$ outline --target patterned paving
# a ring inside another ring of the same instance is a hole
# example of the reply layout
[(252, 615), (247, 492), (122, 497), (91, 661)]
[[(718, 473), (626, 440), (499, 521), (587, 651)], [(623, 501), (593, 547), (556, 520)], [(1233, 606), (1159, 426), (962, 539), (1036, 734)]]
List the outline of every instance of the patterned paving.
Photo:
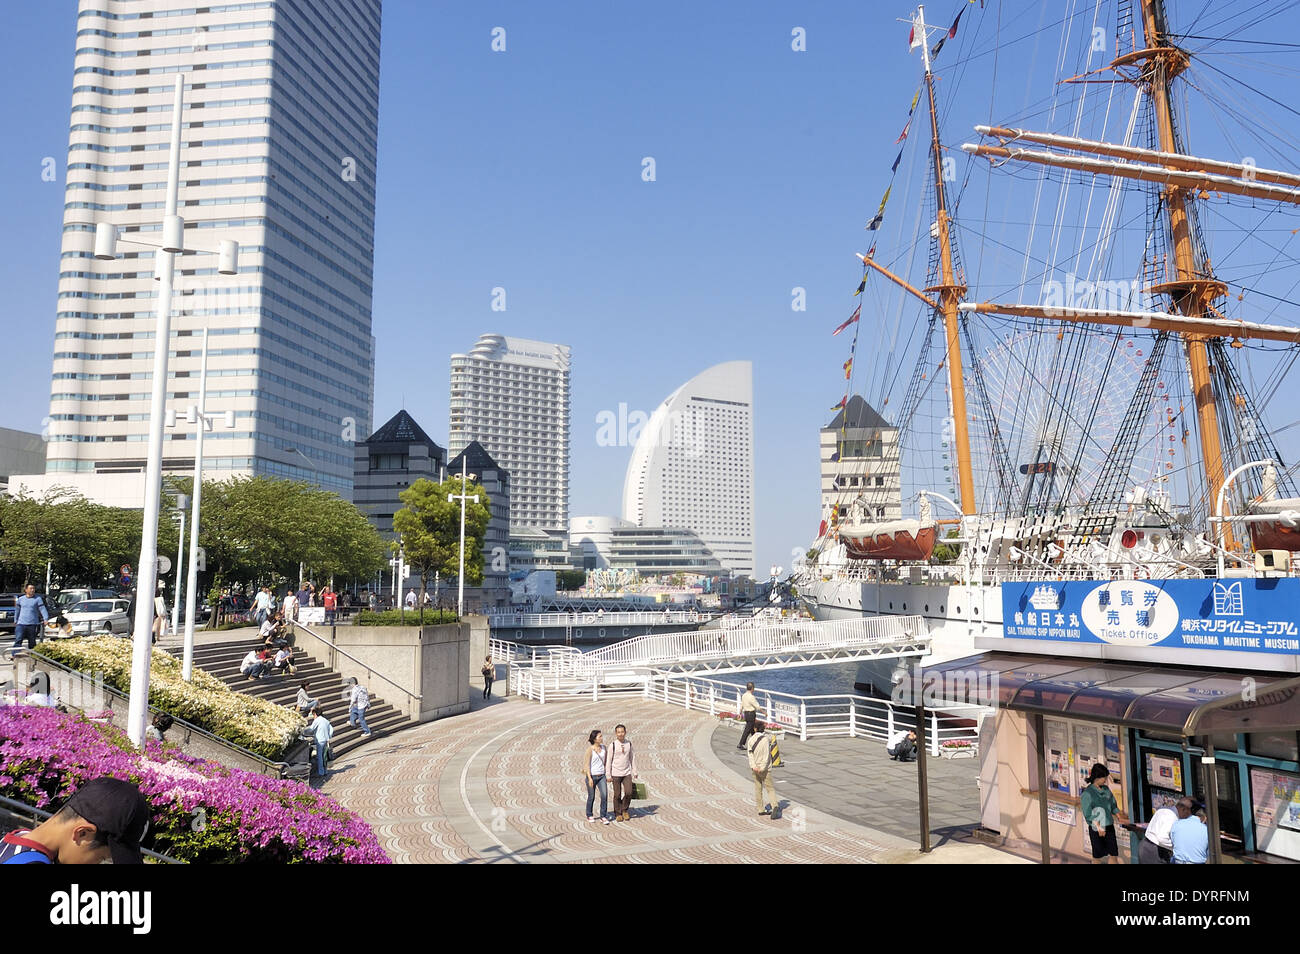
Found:
[[(341, 759), (323, 789), (369, 820), (396, 863), (734, 863), (757, 862), (847, 863), (910, 861), (918, 855), (912, 843), (783, 799), (784, 816), (776, 821), (756, 815), (751, 784), (717, 758), (709, 747), (716, 720), (634, 697), (590, 703), (534, 704), (516, 700), (494, 702), (468, 714), (412, 728)], [(610, 740), (615, 723), (624, 722), (637, 749), (640, 777), (649, 785), (650, 799), (633, 803), (633, 820), (608, 826), (586, 822), (582, 763), (588, 731), (600, 727)]]

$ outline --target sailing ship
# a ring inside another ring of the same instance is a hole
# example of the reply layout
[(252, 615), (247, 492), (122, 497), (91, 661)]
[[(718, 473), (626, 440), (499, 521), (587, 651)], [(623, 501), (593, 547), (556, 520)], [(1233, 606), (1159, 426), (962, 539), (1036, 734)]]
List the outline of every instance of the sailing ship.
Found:
[[(1300, 494), (1262, 413), (1283, 386), (1300, 342), (1300, 328), (1245, 318), (1249, 278), (1221, 279), (1211, 259), (1209, 218), (1224, 208), (1283, 217), (1300, 203), (1300, 174), (1196, 155), (1190, 150), (1184, 82), (1191, 67), (1216, 51), (1210, 38), (1174, 30), (1163, 0), (1116, 0), (1093, 9), (1091, 47), (1076, 75), (1061, 76), (1047, 116), (1068, 116), (1070, 130), (1053, 133), (1010, 123), (974, 125), (977, 140), (960, 146), (970, 161), (988, 159), (987, 176), (1038, 180), (1032, 197), (1014, 206), (1030, 211), (1020, 280), (971, 283), (961, 255), (957, 217), (962, 191), (952, 174), (954, 152), (942, 140), (934, 58), (956, 32), (968, 4), (934, 46), (922, 6), (911, 19), (910, 45), (921, 49), (923, 76), (900, 140), (905, 140), (918, 104), (929, 128), (925, 200), (912, 234), (928, 226), (928, 259), (924, 281), (912, 281), (893, 264), (907, 249), (862, 254), (861, 294), (870, 279), (893, 290), (887, 301), (919, 302), (914, 363), (894, 419), (902, 436), (900, 468), (917, 484), (924, 452), (939, 450), (952, 485), (919, 487), (915, 518), (882, 520), (884, 499), (902, 492), (867, 479), (831, 499), (809, 558), (792, 579), (814, 618), (883, 614), (922, 615), (931, 621), (935, 661), (970, 654), (976, 635), (998, 635), (1002, 624), (1000, 583), (1031, 580), (1203, 578), (1291, 572), (1290, 554), (1300, 549)], [(847, 452), (847, 440), (830, 457), (838, 474), (877, 465), (880, 455)], [(1261, 351), (1274, 364), (1263, 399), (1249, 360)], [(896, 674), (869, 663), (858, 682), (883, 690)], [(868, 230), (878, 236), (893, 182)], [(1255, 232), (1237, 225), (1228, 253)], [(1095, 43), (1107, 19), (1114, 43)], [(852, 392), (852, 353), (841, 414)], [(1102, 129), (1095, 138), (1082, 134), (1086, 119)], [(1040, 215), (1055, 189), (1054, 219)], [(863, 320), (862, 305), (838, 332)], [(1034, 257), (1046, 230), (1049, 253)], [(1281, 136), (1284, 159), (1296, 144)], [(937, 504), (954, 512), (940, 519)]]

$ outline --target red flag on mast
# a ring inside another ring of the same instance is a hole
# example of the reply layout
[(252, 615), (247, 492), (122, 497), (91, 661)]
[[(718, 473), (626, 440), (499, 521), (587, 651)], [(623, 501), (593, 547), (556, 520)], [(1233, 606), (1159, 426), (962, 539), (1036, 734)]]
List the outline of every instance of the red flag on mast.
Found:
[(859, 321), (860, 317), (861, 306), (858, 305), (851, 317), (836, 328), (833, 333), (833, 336), (836, 336), (851, 325)]

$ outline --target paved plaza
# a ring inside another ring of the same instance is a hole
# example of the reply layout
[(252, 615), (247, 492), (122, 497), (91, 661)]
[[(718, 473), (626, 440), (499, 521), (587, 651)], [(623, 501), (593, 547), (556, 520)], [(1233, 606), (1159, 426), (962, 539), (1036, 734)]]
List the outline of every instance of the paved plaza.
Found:
[[(718, 752), (723, 743), (735, 746), (734, 732), (711, 717), (631, 696), (543, 705), (515, 699), (480, 702), (476, 691), (473, 712), (416, 727), (359, 749), (336, 762), (323, 790), (366, 818), (396, 863), (561, 863), (586, 862), (697, 863), (887, 863), (969, 861), (1009, 863), (1020, 860), (980, 844), (941, 844), (930, 856), (921, 855), (904, 819), (909, 798), (915, 833), (915, 766), (894, 766), (896, 779), (877, 785), (869, 781), (874, 761), (840, 787), (823, 778), (812, 759), (830, 758), (833, 763), (862, 762), (872, 743), (850, 740), (786, 744), (790, 766), (774, 775), (785, 813), (778, 821), (757, 815), (741, 752)], [(632, 821), (607, 825), (585, 821), (582, 766), (589, 730), (600, 727), (609, 741), (616, 723), (627, 723), (649, 799), (633, 803)], [(971, 785), (970, 804), (976, 806), (972, 762), (953, 775), (953, 786)], [(936, 829), (959, 814), (950, 812), (935, 816)], [(843, 772), (823, 773), (843, 780)]]

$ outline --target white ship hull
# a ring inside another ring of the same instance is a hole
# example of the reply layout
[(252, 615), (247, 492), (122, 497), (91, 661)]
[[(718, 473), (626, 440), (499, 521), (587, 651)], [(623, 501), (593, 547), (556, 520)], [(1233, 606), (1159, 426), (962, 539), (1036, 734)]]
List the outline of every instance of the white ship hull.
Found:
[[(799, 591), (801, 601), (815, 619), (837, 619), (884, 615), (912, 615), (925, 617), (929, 625), (932, 638), (931, 654), (924, 659), (927, 665), (963, 657), (976, 652), (974, 641), (976, 636), (1000, 636), (1002, 631), (1001, 587), (938, 583), (848, 581), (832, 579), (802, 585)], [(900, 663), (896, 660), (876, 660), (863, 663), (856, 681), (856, 687), (888, 695), (894, 682), (893, 676)]]

